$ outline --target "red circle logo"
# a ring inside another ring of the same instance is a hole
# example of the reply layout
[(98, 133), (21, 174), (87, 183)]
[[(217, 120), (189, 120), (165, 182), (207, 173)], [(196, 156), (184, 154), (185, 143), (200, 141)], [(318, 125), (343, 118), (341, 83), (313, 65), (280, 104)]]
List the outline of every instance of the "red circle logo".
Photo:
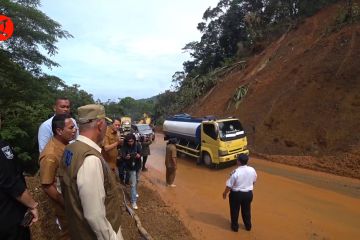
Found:
[(14, 30), (14, 26), (12, 21), (9, 17), (2, 15), (0, 15), (0, 41), (4, 41), (8, 39), (12, 36)]

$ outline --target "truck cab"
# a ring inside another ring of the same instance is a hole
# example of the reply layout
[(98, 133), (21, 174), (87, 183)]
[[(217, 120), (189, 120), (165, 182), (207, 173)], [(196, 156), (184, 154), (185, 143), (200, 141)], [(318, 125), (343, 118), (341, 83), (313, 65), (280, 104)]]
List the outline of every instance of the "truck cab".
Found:
[(130, 134), (131, 126), (131, 117), (123, 116), (125, 117), (121, 117), (121, 128), (124, 135), (128, 134), (129, 132)]
[(247, 140), (242, 126), (239, 120), (231, 118), (232, 119), (225, 119), (214, 121), (206, 121), (202, 122), (201, 131), (201, 158), (205, 165), (219, 164), (224, 163), (235, 160), (240, 153), (248, 154), (247, 145)]

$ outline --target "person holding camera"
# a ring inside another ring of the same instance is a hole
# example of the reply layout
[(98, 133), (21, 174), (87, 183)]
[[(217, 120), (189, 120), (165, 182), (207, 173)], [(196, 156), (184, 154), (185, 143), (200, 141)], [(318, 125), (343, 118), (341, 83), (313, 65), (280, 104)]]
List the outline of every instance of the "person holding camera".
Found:
[(0, 139), (0, 239), (5, 240), (9, 239), (30, 240), (30, 233), (29, 226), (38, 220), (38, 209), (37, 211), (38, 203), (33, 198), (28, 190), (27, 191), (26, 183), (17, 159), (10, 145)]
[(136, 142), (136, 139), (134, 135), (130, 133), (125, 136), (124, 143), (121, 149), (122, 160), (123, 159), (125, 163), (125, 169), (127, 173), (128, 175), (129, 173), (130, 191), (130, 200), (133, 209), (138, 209), (137, 202), (138, 193), (137, 192), (137, 184), (139, 176), (139, 171), (141, 167), (141, 146), (140, 144)]
[(150, 144), (152, 143), (151, 139), (148, 136), (144, 135), (146, 136), (142, 136), (140, 139), (142, 150), (142, 171), (147, 171), (146, 164), (148, 156), (149, 154), (150, 156)]

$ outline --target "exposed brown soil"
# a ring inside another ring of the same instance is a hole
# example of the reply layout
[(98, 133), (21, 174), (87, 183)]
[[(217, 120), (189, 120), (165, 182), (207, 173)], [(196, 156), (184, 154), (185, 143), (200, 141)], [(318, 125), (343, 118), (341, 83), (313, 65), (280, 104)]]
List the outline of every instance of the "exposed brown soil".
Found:
[[(154, 239), (190, 239), (294, 239), (334, 239), (341, 238), (352, 239), (359, 234), (359, 224), (358, 219), (360, 215), (359, 206), (359, 180), (296, 168), (263, 160), (256, 157), (251, 157), (251, 165), (258, 171), (258, 179), (254, 192), (253, 214), (254, 228), (250, 233), (242, 229), (237, 233), (233, 233), (230, 229), (228, 201), (222, 199), (222, 193), (226, 179), (234, 167), (215, 170), (196, 165), (194, 158), (179, 158), (177, 175), (175, 180), (177, 188), (168, 188), (165, 184), (165, 170), (164, 159), (166, 143), (162, 140), (163, 136), (157, 133), (156, 141), (152, 145), (152, 151), (147, 164), (149, 171), (142, 174), (139, 186), (140, 197), (138, 202), (139, 208), (136, 212), (140, 218), (142, 225)], [(39, 178), (30, 176), (27, 180), (29, 189), (40, 203), (40, 221), (32, 226), (33, 239), (55, 239), (58, 232), (48, 200), (39, 186)], [(125, 210), (124, 206), (120, 206), (117, 210), (122, 212), (122, 225), (124, 239), (143, 239), (139, 233), (134, 220)], [(128, 186), (124, 192), (130, 192)]]
[(178, 156), (178, 168), (175, 180), (176, 188), (168, 188), (165, 184), (165, 175), (166, 169), (164, 163), (165, 147), (166, 143), (162, 140), (162, 136), (158, 133), (156, 142), (152, 144), (151, 155), (147, 163), (149, 171), (142, 175), (144, 185), (156, 191), (168, 205), (177, 210), (180, 219), (191, 232), (195, 239), (204, 239), (213, 240), (224, 239), (228, 240), (237, 239), (355, 239), (360, 233), (360, 224), (358, 220), (360, 216), (360, 180), (323, 173), (275, 163), (252, 156), (249, 164), (254, 167), (258, 174), (258, 180), (255, 185), (254, 194), (254, 201), (252, 206), (253, 216), (253, 231), (249, 232), (245, 231), (243, 225), (237, 234), (230, 230), (230, 222), (228, 201), (222, 199), (222, 193), (229, 174), (236, 166), (216, 169), (209, 169), (204, 166), (196, 165), (194, 158)]
[[(322, 10), (316, 15), (305, 20), (271, 44), (262, 52), (256, 56), (247, 60), (247, 68), (234, 70), (218, 82), (216, 86), (198, 102), (188, 109), (189, 113), (196, 116), (214, 115), (220, 117), (235, 116), (239, 118), (247, 131), (249, 146), (253, 153), (261, 154), (271, 160), (350, 177), (360, 178), (360, 107), (360, 69), (359, 65), (360, 47), (360, 24), (357, 22), (340, 27), (335, 25), (335, 19), (340, 13), (345, 1)], [(248, 90), (247, 94), (237, 109), (231, 99), (239, 86), (247, 86)], [(282, 160), (280, 156), (286, 156), (286, 162)]]
[[(170, 239), (177, 240), (183, 239), (188, 240), (192, 240), (193, 238), (190, 233), (179, 219), (176, 212), (162, 201), (158, 193), (146, 187), (140, 182), (138, 190), (139, 192), (139, 208), (136, 212), (140, 219), (143, 226), (153, 239), (161, 239), (166, 240)], [(28, 177), (27, 180), (28, 186), (36, 200), (39, 201), (41, 207), (39, 208), (40, 220), (30, 228), (34, 240), (55, 240), (59, 231), (55, 222), (55, 216), (53, 212), (48, 198), (40, 187), (39, 177)], [(132, 240), (144, 239), (139, 232), (135, 221), (126, 210), (125, 206), (118, 206), (120, 207), (116, 210), (122, 212), (122, 232), (125, 240)], [(126, 191), (124, 192), (129, 193), (129, 187), (120, 186)]]

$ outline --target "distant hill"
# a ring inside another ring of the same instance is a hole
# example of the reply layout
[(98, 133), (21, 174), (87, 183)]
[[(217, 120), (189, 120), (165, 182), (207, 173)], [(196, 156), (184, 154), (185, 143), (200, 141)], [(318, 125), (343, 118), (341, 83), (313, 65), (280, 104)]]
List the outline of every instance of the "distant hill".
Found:
[[(298, 156), (307, 155), (324, 157), (329, 156), (343, 158), (351, 158), (347, 164), (350, 172), (352, 168), (357, 172), (360, 164), (360, 44), (360, 26), (358, 22), (341, 27), (335, 25), (335, 19), (339, 13), (339, 5), (334, 5), (320, 11), (314, 16), (307, 19), (267, 47), (259, 54), (248, 60), (245, 69), (239, 68), (223, 78), (198, 102), (189, 108), (188, 112), (194, 115), (236, 116), (241, 120), (247, 132), (250, 149), (254, 152), (271, 155), (289, 155)], [(242, 86), (247, 89), (247, 93), (237, 108), (231, 101), (237, 88)]]
[(144, 102), (148, 102), (153, 101), (155, 104), (158, 100), (159, 95), (155, 95), (157, 96), (153, 96), (149, 98), (138, 99), (135, 101)]

